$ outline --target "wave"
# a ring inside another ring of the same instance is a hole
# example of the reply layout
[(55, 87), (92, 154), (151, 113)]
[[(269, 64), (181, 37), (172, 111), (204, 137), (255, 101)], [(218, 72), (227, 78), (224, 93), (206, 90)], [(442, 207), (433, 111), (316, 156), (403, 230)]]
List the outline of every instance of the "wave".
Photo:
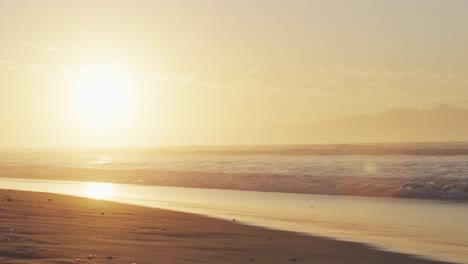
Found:
[(468, 178), (458, 177), (444, 177), (426, 176), (410, 178), (394, 177), (333, 176), (293, 175), (270, 175), (254, 173), (246, 174), (202, 172), (190, 171), (162, 171), (142, 169), (122, 170), (94, 169), (54, 167), (27, 166), (25, 167), (13, 167), (1, 169), (0, 177), (28, 178), (64, 180), (90, 181), (167, 186), (245, 190), (272, 192), (299, 193), (339, 195), (375, 196), (386, 197), (432, 199), (459, 201), (468, 201)]
[(375, 156), (333, 155), (329, 156), (303, 155), (199, 155), (189, 154), (175, 155), (147, 153), (146, 151), (132, 152), (96, 152), (47, 153), (21, 153), (0, 155), (0, 177), (111, 182), (120, 183), (207, 188), (230, 189), (275, 192), (396, 197), (468, 201), (468, 156), (410, 156), (400, 155)]

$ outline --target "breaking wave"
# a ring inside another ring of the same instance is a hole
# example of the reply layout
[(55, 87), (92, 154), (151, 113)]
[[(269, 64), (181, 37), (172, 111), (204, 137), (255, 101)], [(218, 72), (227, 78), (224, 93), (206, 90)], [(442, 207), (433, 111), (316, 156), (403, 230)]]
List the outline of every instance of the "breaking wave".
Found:
[(74, 152), (70, 154), (46, 154), (42, 153), (24, 154), (0, 154), (0, 177), (56, 179), (92, 181), (104, 181), (120, 183), (227, 189), (298, 193), (374, 196), (452, 200), (468, 201), (468, 155), (447, 156), (380, 155), (376, 156), (322, 155), (205, 155), (188, 154), (180, 155), (138, 153), (78, 153)]

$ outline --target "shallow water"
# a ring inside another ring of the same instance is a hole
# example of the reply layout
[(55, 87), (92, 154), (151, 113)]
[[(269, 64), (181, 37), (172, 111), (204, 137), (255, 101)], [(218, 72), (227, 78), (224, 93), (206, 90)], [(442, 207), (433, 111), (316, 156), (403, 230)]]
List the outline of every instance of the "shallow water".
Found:
[(67, 179), (86, 181), (100, 181), (138, 184), (203, 188), (298, 193), (372, 196), (439, 199), (446, 200), (468, 200), (468, 156), (339, 156), (275, 155), (170, 155), (140, 151), (131, 152), (78, 151), (74, 152), (56, 152), (0, 153), (0, 177)]
[(364, 242), (374, 246), (394, 251), (420, 255), (426, 257), (463, 263), (468, 263), (468, 204), (427, 200), (380, 198), (263, 192), (151, 186), (119, 184), (0, 178), (0, 188), (48, 192), (96, 198), (132, 204), (169, 209), (206, 215), (230, 220), (235, 219), (249, 224), (335, 238), (344, 240)]

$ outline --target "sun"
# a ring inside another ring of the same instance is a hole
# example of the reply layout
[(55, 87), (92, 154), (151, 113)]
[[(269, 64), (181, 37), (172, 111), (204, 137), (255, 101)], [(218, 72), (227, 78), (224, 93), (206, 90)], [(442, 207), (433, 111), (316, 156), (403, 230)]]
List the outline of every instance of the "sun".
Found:
[(131, 119), (135, 106), (135, 100), (134, 90), (131, 83), (131, 79), (128, 73), (120, 67), (113, 65), (93, 65), (81, 69), (78, 74), (72, 77), (71, 109), (75, 122), (80, 128), (97, 132), (108, 132), (120, 129), (126, 126)]

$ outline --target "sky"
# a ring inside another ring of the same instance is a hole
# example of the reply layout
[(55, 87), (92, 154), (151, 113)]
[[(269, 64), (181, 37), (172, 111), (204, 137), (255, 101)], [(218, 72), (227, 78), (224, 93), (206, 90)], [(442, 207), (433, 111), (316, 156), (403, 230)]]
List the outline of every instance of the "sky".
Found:
[[(374, 114), (399, 108), (428, 109), (443, 103), (468, 108), (468, 1), (456, 0), (242, 0), (235, 1), (203, 0), (146, 1), (142, 0), (40, 0), (0, 0), (0, 147), (145, 147), (161, 145), (199, 145), (256, 143), (235, 136), (237, 131), (264, 131), (296, 124), (307, 124), (358, 114)], [(284, 139), (270, 143), (288, 143)]]

